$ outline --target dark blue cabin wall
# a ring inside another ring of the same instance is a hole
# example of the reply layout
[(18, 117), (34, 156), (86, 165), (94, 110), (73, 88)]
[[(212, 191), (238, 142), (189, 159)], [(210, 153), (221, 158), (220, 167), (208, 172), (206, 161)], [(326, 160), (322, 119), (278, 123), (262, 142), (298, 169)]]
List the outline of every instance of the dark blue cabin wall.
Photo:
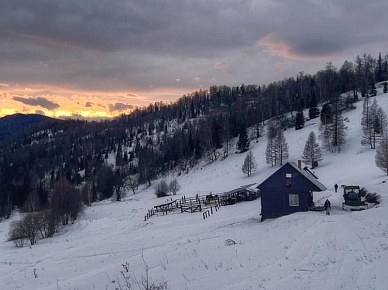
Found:
[[(310, 192), (300, 191), (291, 190), (286, 193), (287, 200), (285, 206), (285, 211), (287, 214), (296, 213), (294, 212), (308, 211), (309, 209), (307, 203), (307, 196), (309, 193)], [(299, 198), (299, 206), (290, 206), (289, 204), (289, 200), (288, 195), (290, 194), (298, 194)]]
[[(298, 212), (308, 211), (309, 209), (307, 204), (309, 192), (296, 190), (268, 190), (261, 194), (261, 206), (262, 204), (261, 219), (264, 220), (270, 218), (274, 218)], [(298, 194), (299, 198), (299, 206), (289, 206), (289, 194)]]
[(285, 202), (284, 200), (285, 196), (278, 191), (274, 190), (266, 190), (261, 196), (261, 205), (262, 211), (261, 209), (262, 220), (270, 218), (273, 218), (278, 217), (284, 214), (285, 210), (284, 206)]

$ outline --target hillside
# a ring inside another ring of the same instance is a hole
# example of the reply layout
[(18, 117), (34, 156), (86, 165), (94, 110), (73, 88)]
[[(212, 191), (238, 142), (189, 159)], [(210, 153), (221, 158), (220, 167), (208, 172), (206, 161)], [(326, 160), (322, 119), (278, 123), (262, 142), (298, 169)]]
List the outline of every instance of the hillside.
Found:
[[(346, 112), (348, 132), (347, 142), (341, 154), (325, 153), (324, 159), (314, 171), (328, 191), (314, 195), (314, 202), (321, 205), (327, 197), (332, 202), (332, 213), (328, 217), (322, 212), (299, 213), (271, 220), (260, 222), (260, 199), (224, 207), (204, 221), (200, 213), (152, 217), (145, 222), (144, 216), (148, 209), (165, 201), (154, 196), (154, 188), (141, 188), (135, 196), (130, 194), (121, 202), (104, 201), (95, 203), (87, 209), (80, 219), (51, 238), (42, 240), (32, 247), (15, 248), (14, 244), (6, 241), (10, 222), (18, 215), (0, 224), (0, 289), (115, 289), (112, 280), (120, 280), (121, 265), (128, 262), (130, 275), (139, 278), (145, 275), (144, 260), (149, 267), (150, 278), (155, 282), (166, 282), (169, 289), (386, 289), (388, 282), (386, 263), (388, 259), (388, 177), (375, 166), (375, 151), (360, 145), (362, 102), (358, 102), (356, 109)], [(232, 154), (227, 158), (206, 165), (206, 161), (182, 175), (169, 174), (166, 179), (176, 178), (183, 188), (176, 197), (200, 195), (227, 191), (249, 183), (261, 182), (276, 170), (265, 163), (266, 139), (261, 137), (257, 143), (251, 141), (251, 149), (258, 162), (258, 169), (249, 179), (240, 171), (246, 153)], [(360, 212), (342, 212), (342, 193), (334, 193), (333, 186), (335, 184), (356, 184), (383, 195), (381, 206)], [(319, 118), (306, 122), (304, 129), (296, 131), (292, 128), (284, 132), (290, 149), (290, 161), (297, 161), (302, 154), (304, 145), (310, 132), (318, 133)], [(376, 98), (381, 108), (388, 108), (388, 94), (380, 94)], [(237, 244), (227, 246), (226, 239), (232, 239)]]
[(23, 114), (13, 114), (15, 115), (11, 115), (0, 118), (0, 137), (8, 136), (21, 131), (33, 125), (54, 120), (54, 119), (44, 116), (36, 114), (31, 114), (27, 115)]

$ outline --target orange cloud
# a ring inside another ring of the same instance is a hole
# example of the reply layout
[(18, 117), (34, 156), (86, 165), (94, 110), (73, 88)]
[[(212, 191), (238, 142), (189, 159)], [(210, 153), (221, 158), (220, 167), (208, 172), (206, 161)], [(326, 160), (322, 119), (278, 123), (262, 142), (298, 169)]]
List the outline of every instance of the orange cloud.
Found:
[(116, 117), (122, 114), (128, 114), (138, 107), (145, 107), (156, 101), (168, 103), (176, 100), (186, 93), (191, 92), (194, 88), (185, 88), (181, 89), (173, 88), (162, 88), (139, 92), (90, 91), (90, 92), (72, 90), (60, 88), (50, 87), (38, 84), (28, 84), (28, 90), (23, 84), (15, 85), (5, 86), (0, 86), (0, 117), (7, 115), (18, 113), (31, 114), (36, 113), (57, 118), (71, 118), (102, 119)]

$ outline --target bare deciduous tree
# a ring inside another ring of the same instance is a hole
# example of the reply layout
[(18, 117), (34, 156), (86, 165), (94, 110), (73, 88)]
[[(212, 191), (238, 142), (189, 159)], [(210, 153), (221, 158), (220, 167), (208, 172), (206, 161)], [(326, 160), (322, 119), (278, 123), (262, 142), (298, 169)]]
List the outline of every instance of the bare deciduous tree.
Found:
[(136, 177), (134, 176), (132, 176), (128, 178), (128, 185), (129, 189), (131, 189), (134, 195), (136, 194), (136, 190), (138, 190), (138, 179), (137, 175)]
[(21, 246), (28, 241), (30, 245), (34, 245), (37, 241), (37, 237), (38, 233), (37, 224), (34, 214), (26, 214), (21, 220), (13, 221), (10, 226), (10, 230), (8, 234), (9, 236), (9, 241), (14, 241), (16, 246)]
[(19, 220), (15, 221), (11, 223), (10, 228), (8, 235), (9, 237), (9, 241), (13, 241), (17, 247), (21, 247), (29, 242), (32, 246), (40, 239), (51, 237), (54, 233), (56, 229), (56, 224), (52, 223), (52, 210), (45, 210), (47, 211), (34, 212), (26, 214)]
[(275, 156), (276, 156), (276, 160), (275, 162), (281, 166), (283, 165), (283, 161), (288, 159), (289, 155), (288, 150), (288, 145), (285, 138), (284, 134), (282, 130), (279, 130), (277, 135), (274, 140), (274, 149), (276, 153)]
[(386, 134), (383, 138), (378, 147), (376, 151), (375, 160), (376, 166), (380, 168), (388, 174), (388, 135)]
[(173, 179), (169, 184), (169, 190), (173, 195), (177, 195), (176, 194), (181, 188), (181, 187), (177, 180), (175, 179)]
[(155, 189), (155, 193), (157, 197), (163, 197), (168, 195), (169, 191), (169, 187), (166, 181), (164, 180), (162, 180), (156, 185)]
[(248, 175), (248, 178), (257, 168), (257, 164), (252, 152), (250, 151), (249, 151), (246, 156), (243, 163), (242, 167), (242, 171), (243, 173)]

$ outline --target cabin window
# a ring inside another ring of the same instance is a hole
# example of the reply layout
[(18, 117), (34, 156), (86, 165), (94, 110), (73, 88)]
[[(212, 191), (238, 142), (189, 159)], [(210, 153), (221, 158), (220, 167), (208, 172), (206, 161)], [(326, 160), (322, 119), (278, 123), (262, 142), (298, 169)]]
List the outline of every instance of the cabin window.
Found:
[(292, 178), (292, 174), (290, 173), (286, 173), (286, 188), (291, 188), (292, 184), (291, 180)]
[(289, 194), (289, 206), (299, 206), (299, 195), (297, 194)]

